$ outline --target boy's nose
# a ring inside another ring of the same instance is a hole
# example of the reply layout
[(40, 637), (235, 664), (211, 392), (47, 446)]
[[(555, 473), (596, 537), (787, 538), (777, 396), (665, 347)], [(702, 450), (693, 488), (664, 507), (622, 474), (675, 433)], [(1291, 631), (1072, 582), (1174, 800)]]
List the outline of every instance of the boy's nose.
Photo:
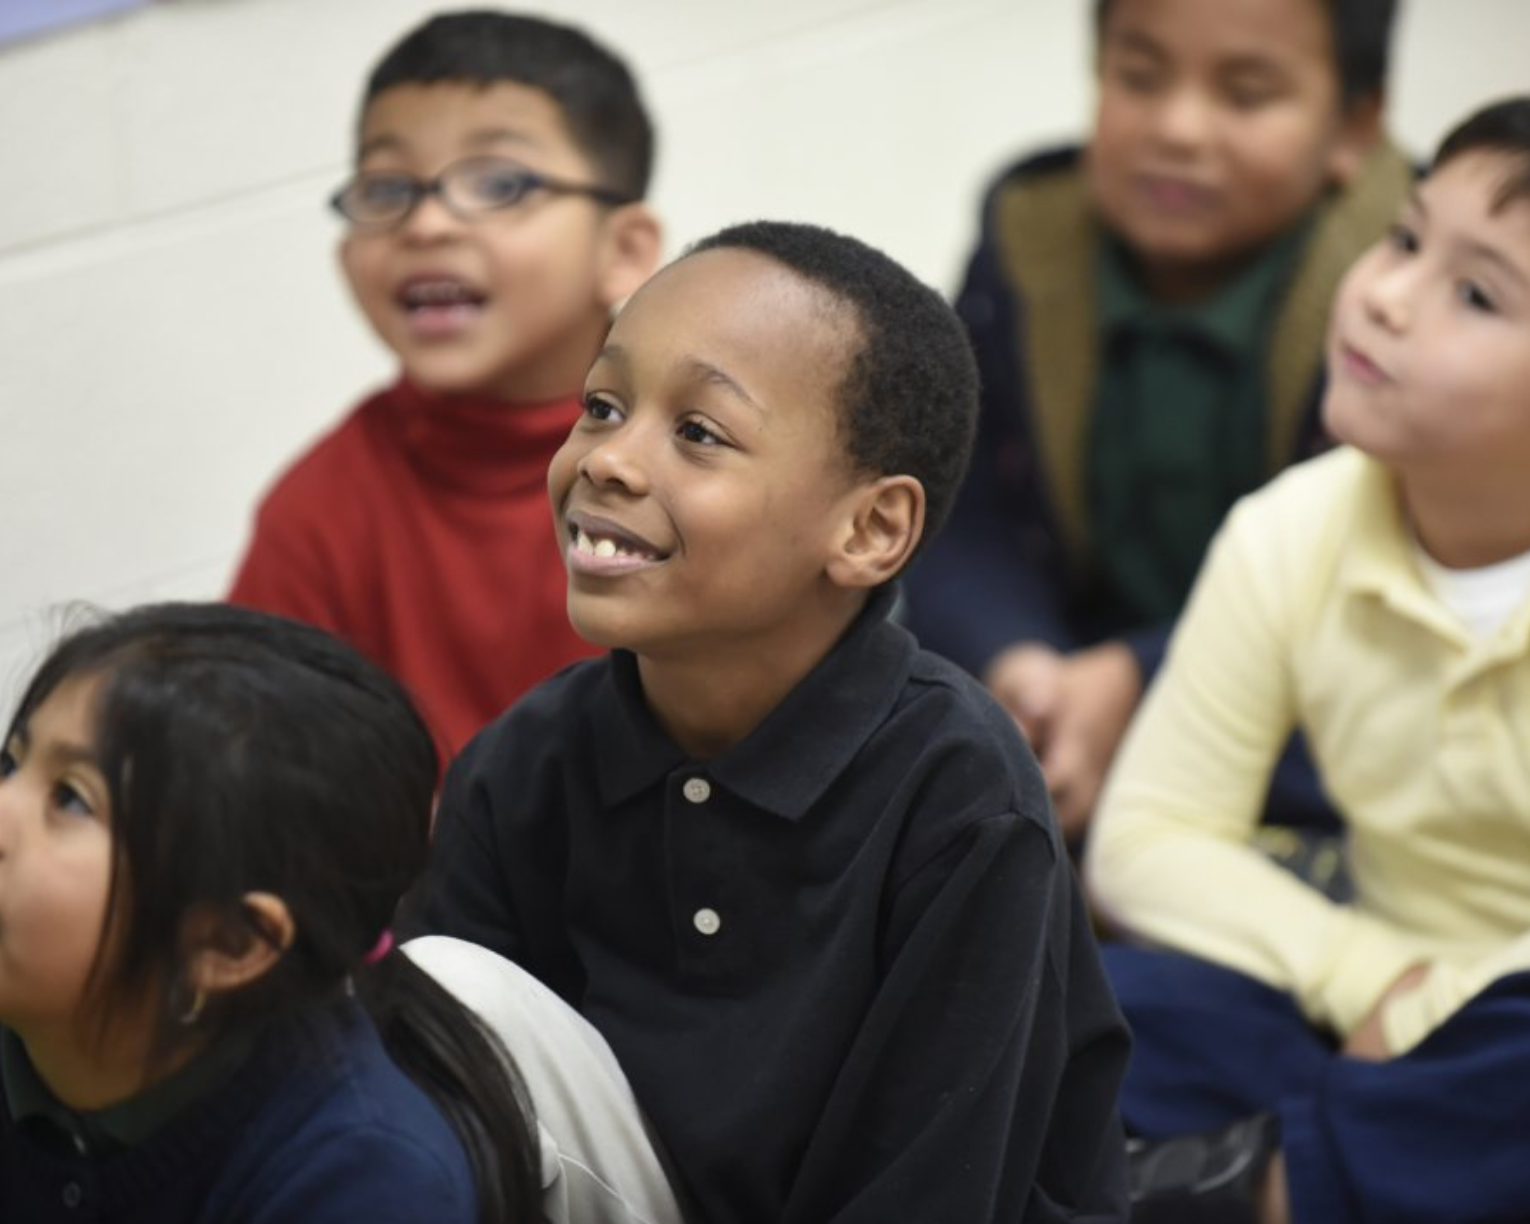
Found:
[(1186, 83), (1169, 88), (1155, 108), (1154, 131), (1160, 141), (1177, 146), (1192, 146), (1202, 143), (1207, 137), (1213, 122), (1214, 104), (1204, 90), (1192, 84)]
[(619, 488), (634, 494), (646, 493), (648, 484), (645, 468), (639, 456), (641, 437), (628, 432), (634, 428), (628, 425), (604, 438), (585, 453), (578, 466), (581, 476), (598, 486)]
[(1411, 319), (1414, 286), (1413, 267), (1405, 265), (1382, 271), (1368, 281), (1364, 289), (1363, 300), (1367, 311), (1374, 320), (1393, 331), (1406, 330)]
[(398, 225), (398, 232), (406, 238), (416, 241), (428, 241), (456, 235), (464, 223), (446, 205), (438, 192), (429, 192), (418, 199), (411, 210)]

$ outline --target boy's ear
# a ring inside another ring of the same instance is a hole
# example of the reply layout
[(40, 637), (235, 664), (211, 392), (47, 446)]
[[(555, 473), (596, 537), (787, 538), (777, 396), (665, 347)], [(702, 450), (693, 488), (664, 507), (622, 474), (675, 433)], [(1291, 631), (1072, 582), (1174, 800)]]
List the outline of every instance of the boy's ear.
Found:
[(1339, 130), (1328, 154), (1328, 172), (1330, 181), (1338, 187), (1346, 187), (1357, 179), (1369, 154), (1381, 137), (1384, 111), (1384, 96), (1379, 90), (1364, 95), (1348, 105), (1341, 117)]
[(295, 939), (295, 924), (286, 902), (272, 893), (252, 891), (242, 897), (243, 921), (235, 922), (210, 910), (199, 911), (188, 917), (183, 935), (189, 949), (186, 976), (192, 989), (211, 995), (233, 990), (255, 981), (272, 968)]
[(827, 568), (829, 578), (838, 586), (850, 588), (870, 588), (891, 580), (903, 569), (922, 536), (925, 511), (925, 493), (919, 480), (907, 475), (885, 476), (856, 488), (846, 529), (830, 557)]
[(662, 229), (656, 216), (645, 202), (640, 201), (615, 208), (605, 220), (599, 274), (599, 292), (605, 306), (612, 310), (628, 298), (651, 276), (658, 266), (662, 245)]

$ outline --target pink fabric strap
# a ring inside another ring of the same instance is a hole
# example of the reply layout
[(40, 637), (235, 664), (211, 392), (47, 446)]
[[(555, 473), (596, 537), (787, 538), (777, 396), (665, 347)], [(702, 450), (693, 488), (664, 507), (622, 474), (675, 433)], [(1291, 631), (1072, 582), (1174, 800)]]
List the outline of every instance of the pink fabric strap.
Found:
[(391, 928), (385, 928), (370, 951), (363, 957), (363, 963), (368, 966), (373, 965), (382, 960), (394, 947), (395, 940)]

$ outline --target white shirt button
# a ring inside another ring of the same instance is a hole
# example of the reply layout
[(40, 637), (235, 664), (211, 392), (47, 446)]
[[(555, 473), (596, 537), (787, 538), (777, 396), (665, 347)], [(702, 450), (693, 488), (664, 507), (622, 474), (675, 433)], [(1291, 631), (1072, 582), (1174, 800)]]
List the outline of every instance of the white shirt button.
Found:
[(83, 1189), (77, 1182), (70, 1181), (63, 1186), (61, 1195), (64, 1206), (71, 1209), (78, 1208), (83, 1200)]
[(711, 792), (710, 784), (706, 779), (699, 777), (692, 777), (683, 784), (682, 792), (687, 800), (694, 804), (700, 804), (705, 802), (709, 799)]
[(706, 936), (715, 935), (721, 928), (721, 918), (716, 911), (708, 907), (703, 907), (695, 912), (693, 916), (693, 923), (697, 931)]

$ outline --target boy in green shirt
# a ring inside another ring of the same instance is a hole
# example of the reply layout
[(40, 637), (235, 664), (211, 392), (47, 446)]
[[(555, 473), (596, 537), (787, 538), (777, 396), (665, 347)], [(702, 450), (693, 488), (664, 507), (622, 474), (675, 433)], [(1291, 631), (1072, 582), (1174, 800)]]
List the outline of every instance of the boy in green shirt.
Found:
[[(1120, 734), (1153, 670), (1210, 536), (1235, 498), (1323, 444), (1314, 408), (1327, 306), (1344, 267), (1384, 231), (1411, 178), (1411, 168), (1380, 136), (1392, 0), (1100, 0), (1096, 8), (1098, 108), (1088, 147), (1035, 156), (1005, 172), (985, 201), (983, 233), (958, 304), (977, 352), (984, 389), (978, 445), (950, 526), (909, 577), (910, 622), (925, 644), (979, 675), (1025, 730), (1042, 762), (1067, 834), (1081, 838)], [(1323, 806), (1296, 770), (1297, 790), (1285, 808)]]

